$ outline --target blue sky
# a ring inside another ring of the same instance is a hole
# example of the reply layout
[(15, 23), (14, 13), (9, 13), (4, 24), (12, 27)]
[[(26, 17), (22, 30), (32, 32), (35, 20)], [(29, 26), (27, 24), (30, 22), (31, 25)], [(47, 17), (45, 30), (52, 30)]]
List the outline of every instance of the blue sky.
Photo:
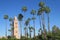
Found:
[[(19, 16), (17, 15), (20, 13), (22, 13), (24, 16), (24, 12), (21, 11), (22, 6), (27, 6), (28, 9), (26, 13), (25, 14), (27, 20), (27, 17), (32, 17), (30, 13), (31, 10), (33, 9), (38, 10), (39, 8), (38, 3), (41, 1), (39, 0), (0, 0), (0, 36), (5, 36), (5, 23), (6, 25), (4, 18), (3, 20), (3, 16), (6, 14), (10, 16), (9, 17)], [(51, 29), (53, 25), (57, 25), (60, 29), (59, 25), (60, 27), (60, 20), (59, 22), (60, 18), (60, 0), (46, 0), (46, 3), (45, 0), (40, 0), (42, 1), (44, 1), (46, 5), (50, 7), (51, 10), (50, 15), (50, 29)], [(36, 35), (38, 31), (37, 30), (39, 29), (39, 25), (38, 16), (35, 17), (37, 17), (36, 22), (36, 27), (37, 31), (36, 29)], [(45, 16), (46, 20), (45, 18), (46, 24), (46, 30), (47, 28), (47, 17), (45, 13)], [(8, 21), (7, 20), (8, 24), (7, 22), (8, 26), (8, 29), (10, 29), (10, 22)], [(31, 26), (34, 26), (32, 24), (32, 20), (31, 22)], [(10, 35), (10, 32), (8, 32), (8, 35)], [(23, 33), (24, 35), (24, 31), (23, 29)], [(23, 24), (23, 26), (24, 26), (24, 25)]]

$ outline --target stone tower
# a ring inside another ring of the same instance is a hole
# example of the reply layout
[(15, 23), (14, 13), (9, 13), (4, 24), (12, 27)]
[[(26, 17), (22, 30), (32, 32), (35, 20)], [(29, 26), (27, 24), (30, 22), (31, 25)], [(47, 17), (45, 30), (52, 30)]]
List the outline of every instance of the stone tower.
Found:
[(19, 35), (18, 26), (18, 20), (16, 16), (14, 18), (14, 38), (15, 36), (18, 40), (19, 39)]

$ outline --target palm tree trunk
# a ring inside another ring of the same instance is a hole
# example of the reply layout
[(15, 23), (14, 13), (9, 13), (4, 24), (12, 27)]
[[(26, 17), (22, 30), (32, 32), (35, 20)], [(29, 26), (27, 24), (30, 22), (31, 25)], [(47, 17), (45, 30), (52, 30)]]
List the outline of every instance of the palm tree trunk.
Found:
[(20, 33), (21, 31), (20, 35), (22, 39), (22, 31), (21, 20), (20, 22)]
[(30, 39), (31, 37), (31, 31), (29, 29), (30, 35)]
[(42, 23), (43, 27), (44, 39), (46, 40), (47, 39), (46, 34), (45, 23), (44, 12), (42, 15)]
[(14, 26), (12, 21), (12, 28), (11, 26), (12, 30), (12, 37), (14, 37)]
[(34, 38), (35, 36), (35, 20), (33, 20), (34, 30)]
[[(10, 25), (11, 27), (11, 38), (12, 36), (12, 25)], [(11, 23), (10, 22), (10, 24), (11, 24)]]
[[(13, 32), (12, 27), (14, 26), (10, 25), (11, 27), (11, 38), (13, 36)], [(11, 23), (9, 24), (12, 24), (12, 20)]]
[(14, 37), (14, 25), (13, 24), (14, 22), (12, 20), (12, 37)]
[(42, 15), (39, 16), (39, 22), (40, 20), (39, 24), (40, 23), (41, 35), (42, 33), (42, 28), (41, 21), (41, 17)]
[(27, 39), (28, 37), (28, 25), (27, 27), (27, 31), (26, 29), (27, 35)]
[(50, 32), (50, 25), (49, 18), (49, 14), (47, 14), (48, 18), (48, 32)]
[(7, 18), (5, 24), (6, 22), (6, 35), (5, 33), (7, 39)]
[[(29, 28), (30, 36), (31, 39), (31, 32)], [(29, 26), (30, 28), (30, 24), (29, 22)]]
[[(35, 19), (33, 20), (34, 32), (34, 39), (35, 37)], [(34, 15), (33, 16), (34, 18)]]
[(26, 25), (25, 36), (27, 39), (28, 37), (28, 30)]
[[(25, 37), (26, 37), (26, 29), (25, 29)], [(26, 28), (26, 27), (25, 27)]]

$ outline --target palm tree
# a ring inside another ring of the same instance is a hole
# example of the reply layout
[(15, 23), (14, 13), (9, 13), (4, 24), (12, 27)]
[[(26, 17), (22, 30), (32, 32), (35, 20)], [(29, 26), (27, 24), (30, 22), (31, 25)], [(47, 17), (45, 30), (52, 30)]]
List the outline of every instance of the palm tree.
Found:
[(31, 39), (31, 32), (35, 29), (32, 27), (33, 26), (29, 27), (30, 37)]
[[(22, 7), (22, 10), (24, 12), (24, 21), (25, 21), (25, 12), (27, 11), (27, 7), (25, 6)], [(26, 27), (23, 28), (25, 29)], [(25, 31), (27, 31), (25, 30)], [(26, 33), (25, 34), (26, 34)], [(26, 36), (26, 35), (25, 35)]]
[(45, 9), (45, 13), (47, 14), (48, 22), (48, 30), (50, 33), (50, 22), (49, 21), (50, 17), (49, 19), (50, 8), (46, 6)]
[[(44, 13), (43, 12), (45, 11), (45, 8), (44, 7), (39, 8), (39, 10), (38, 10), (39, 20), (41, 16), (41, 20), (40, 20), (40, 30), (39, 30), (40, 31), (39, 33), (41, 32), (42, 35), (42, 26), (43, 26), (43, 30), (44, 32), (43, 32), (44, 33), (44, 37), (46, 39), (45, 19), (44, 19)], [(42, 25), (41, 25), (41, 21), (42, 21)], [(41, 31), (40, 30), (41, 30)]]
[(45, 24), (45, 20), (44, 13), (43, 13), (44, 11), (45, 13), (44, 9), (45, 10), (44, 6), (42, 9), (42, 12), (43, 10), (42, 15), (42, 23), (43, 29), (44, 39), (47, 40), (46, 33), (46, 31), (45, 26), (46, 28)]
[(25, 27), (27, 34), (26, 32), (26, 37), (28, 37), (28, 24), (30, 27), (30, 24), (29, 23), (31, 19), (29, 17), (25, 22), (26, 27)]
[(22, 14), (18, 14), (18, 19), (20, 23), (20, 34), (22, 39), (22, 27), (21, 24), (22, 26), (21, 22), (22, 24), (23, 15)]
[(10, 33), (11, 31), (11, 36), (13, 36), (13, 29), (14, 31), (13, 26), (13, 18), (10, 17), (9, 19), (11, 28)]
[(33, 15), (32, 20), (33, 20), (34, 32), (34, 38), (35, 36), (35, 21), (36, 17), (35, 19), (36, 10), (32, 9), (31, 14)]
[[(27, 11), (27, 7), (25, 5), (24, 7), (23, 5), (22, 10), (24, 13), (24, 19), (25, 17), (25, 12)], [(25, 19), (24, 20), (25, 22)]]
[(42, 22), (42, 9), (40, 7), (37, 14), (39, 16), (39, 20), (41, 32), (42, 34), (42, 24), (41, 26)]
[(39, 5), (40, 7), (38, 11), (38, 15), (42, 15), (42, 20), (43, 30), (44, 28), (44, 13), (43, 12), (45, 11), (44, 4), (45, 6), (44, 2), (40, 2)]
[(27, 19), (29, 23), (28, 24), (29, 28), (30, 26), (30, 24), (31, 18), (29, 18)]
[(25, 26), (26, 30), (26, 36), (28, 39), (28, 25), (29, 21), (27, 19), (25, 22), (26, 28)]
[(6, 22), (6, 34), (5, 34), (7, 38), (7, 23), (8, 15), (4, 15), (4, 19), (6, 20), (5, 24)]
[(44, 2), (40, 2), (39, 5), (41, 10), (42, 16), (42, 24), (44, 32), (43, 31), (44, 35), (45, 40), (46, 38), (46, 34), (45, 23), (44, 13), (45, 11), (45, 6)]

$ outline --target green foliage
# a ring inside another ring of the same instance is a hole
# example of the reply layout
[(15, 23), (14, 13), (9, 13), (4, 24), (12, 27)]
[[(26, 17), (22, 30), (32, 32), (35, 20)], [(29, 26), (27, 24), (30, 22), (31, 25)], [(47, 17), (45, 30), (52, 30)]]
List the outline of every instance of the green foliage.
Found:
[(21, 21), (23, 17), (23, 15), (21, 14), (18, 15), (18, 20)]
[(29, 23), (29, 20), (26, 20), (25, 23), (26, 27)]
[(4, 37), (0, 39), (1, 40), (20, 40), (15, 38), (15, 37), (8, 36), (7, 38)]
[(45, 13), (50, 13), (50, 9), (47, 5), (45, 8)]
[(27, 7), (25, 6), (23, 6), (22, 9), (22, 11), (26, 12), (27, 11)]
[(8, 19), (8, 15), (4, 15), (4, 19)]
[(32, 27), (29, 27), (30, 32), (33, 32), (31, 31), (35, 29), (31, 26)]
[(37, 18), (33, 17), (32, 16), (32, 20), (35, 20)]
[(31, 14), (34, 15), (36, 14), (36, 10), (32, 9)]
[(41, 15), (42, 13), (41, 9), (39, 9), (37, 15)]
[(9, 21), (13, 21), (13, 18), (9, 18)]
[(31, 18), (26, 19), (30, 22)]
[(7, 39), (3, 37), (3, 38), (0, 39), (1, 40), (5, 40)]
[(44, 7), (45, 3), (44, 2), (40, 2), (39, 5), (40, 7)]
[(25, 22), (26, 27), (30, 22), (31, 19), (29, 17)]
[(45, 10), (45, 7), (41, 7), (43, 8), (39, 8), (37, 15), (41, 15)]

